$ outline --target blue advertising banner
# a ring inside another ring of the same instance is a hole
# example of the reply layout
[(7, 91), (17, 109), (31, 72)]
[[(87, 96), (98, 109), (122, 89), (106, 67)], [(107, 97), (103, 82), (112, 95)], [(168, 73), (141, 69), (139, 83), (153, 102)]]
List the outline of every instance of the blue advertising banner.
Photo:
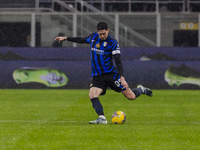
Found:
[[(90, 72), (91, 74), (90, 53), (89, 48), (18, 48), (7, 47), (3, 48), (0, 48), (0, 88), (24, 88), (37, 89), (43, 88), (78, 89), (88, 89), (91, 81)], [(200, 89), (200, 55), (199, 48), (122, 48), (121, 52), (124, 70), (124, 75), (130, 87), (132, 88), (139, 84), (150, 87), (154, 89)]]

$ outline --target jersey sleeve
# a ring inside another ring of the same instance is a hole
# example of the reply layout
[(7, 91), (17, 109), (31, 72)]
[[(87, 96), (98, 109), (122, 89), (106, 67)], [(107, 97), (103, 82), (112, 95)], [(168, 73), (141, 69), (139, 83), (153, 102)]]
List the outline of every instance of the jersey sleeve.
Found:
[(119, 44), (116, 42), (113, 47), (112, 51), (112, 55), (114, 56), (115, 63), (119, 74), (121, 75), (119, 76), (123, 76), (123, 66), (121, 58), (121, 54)]
[(119, 54), (120, 54), (120, 48), (118, 42), (116, 41), (113, 46), (112, 49), (112, 55)]
[(67, 37), (67, 40), (72, 42), (81, 43), (85, 43), (89, 44), (91, 40), (91, 38), (93, 34), (90, 35), (86, 37)]
[(119, 54), (115, 54), (117, 55), (114, 55), (115, 62), (118, 72), (120, 75), (121, 76), (123, 76), (123, 66), (121, 58), (121, 55)]

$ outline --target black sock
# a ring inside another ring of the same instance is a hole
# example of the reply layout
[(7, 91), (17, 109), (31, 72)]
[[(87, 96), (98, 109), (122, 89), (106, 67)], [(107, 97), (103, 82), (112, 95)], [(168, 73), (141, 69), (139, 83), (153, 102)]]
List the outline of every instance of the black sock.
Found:
[(102, 115), (104, 115), (103, 108), (98, 98), (96, 97), (91, 99), (92, 105), (96, 112), (99, 116)]
[(143, 95), (143, 92), (141, 88), (136, 88), (132, 89), (133, 93), (136, 95), (136, 98), (140, 96), (142, 93)]

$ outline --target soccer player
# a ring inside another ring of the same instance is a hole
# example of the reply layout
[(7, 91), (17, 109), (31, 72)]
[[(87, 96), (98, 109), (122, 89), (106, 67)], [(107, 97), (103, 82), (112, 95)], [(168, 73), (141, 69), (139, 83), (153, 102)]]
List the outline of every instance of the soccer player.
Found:
[[(60, 42), (65, 40), (78, 43), (85, 43), (90, 44), (91, 54), (91, 64), (92, 74), (91, 72), (92, 79), (89, 92), (89, 97), (92, 103), (92, 105), (99, 117), (95, 120), (88, 122), (91, 124), (107, 124), (106, 118), (104, 114), (103, 108), (99, 100), (99, 96), (105, 94), (108, 86), (116, 92), (121, 92), (126, 98), (130, 100), (134, 100), (142, 94), (145, 94), (151, 97), (153, 94), (151, 90), (141, 85), (139, 85), (135, 88), (131, 90), (125, 79), (123, 75), (123, 69), (120, 52), (120, 48), (117, 40), (110, 36), (109, 35), (109, 28), (105, 22), (99, 22), (97, 25), (97, 31), (86, 37), (57, 37), (54, 39)], [(114, 57), (116, 68), (114, 65), (112, 60)]]

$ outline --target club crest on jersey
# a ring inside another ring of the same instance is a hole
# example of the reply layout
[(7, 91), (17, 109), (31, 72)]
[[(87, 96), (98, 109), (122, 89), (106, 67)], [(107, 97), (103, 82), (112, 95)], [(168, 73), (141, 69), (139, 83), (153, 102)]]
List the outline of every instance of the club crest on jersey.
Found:
[(107, 46), (107, 42), (104, 42), (103, 45), (105, 48)]
[(97, 43), (96, 46), (96, 48), (100, 48), (100, 43)]

